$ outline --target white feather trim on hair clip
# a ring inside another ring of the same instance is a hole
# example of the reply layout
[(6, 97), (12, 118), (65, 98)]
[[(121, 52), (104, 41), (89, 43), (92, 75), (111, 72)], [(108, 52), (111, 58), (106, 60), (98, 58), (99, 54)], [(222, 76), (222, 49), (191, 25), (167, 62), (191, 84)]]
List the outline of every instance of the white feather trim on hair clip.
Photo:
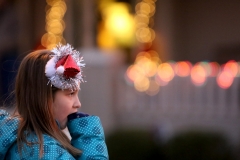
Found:
[(55, 75), (56, 69), (55, 71), (56, 59), (55, 57), (52, 57), (47, 63), (45, 67), (45, 72), (47, 77), (51, 77)]

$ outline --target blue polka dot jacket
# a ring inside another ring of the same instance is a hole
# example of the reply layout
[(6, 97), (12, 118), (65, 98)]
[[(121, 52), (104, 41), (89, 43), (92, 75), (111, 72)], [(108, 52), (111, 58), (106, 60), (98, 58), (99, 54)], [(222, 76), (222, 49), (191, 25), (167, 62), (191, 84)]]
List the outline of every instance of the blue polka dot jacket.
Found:
[[(107, 148), (105, 142), (104, 134), (102, 126), (100, 120), (97, 116), (88, 116), (80, 118), (75, 117), (71, 120), (69, 120), (67, 125), (71, 136), (72, 137), (71, 142), (73, 146), (83, 151), (79, 157), (73, 157), (67, 150), (63, 148), (61, 144), (53, 138), (47, 135), (43, 135), (44, 143), (43, 147), (44, 149), (44, 153), (40, 160), (90, 160), (108, 160), (108, 155)], [(20, 155), (17, 143), (17, 131), (19, 122), (17, 118), (12, 118), (5, 110), (0, 110), (0, 160), (5, 160), (3, 159), (12, 160), (35, 160), (39, 159), (39, 144), (34, 144), (30, 146), (25, 145)], [(27, 141), (33, 142), (37, 139), (36, 135), (32, 134), (27, 137)]]

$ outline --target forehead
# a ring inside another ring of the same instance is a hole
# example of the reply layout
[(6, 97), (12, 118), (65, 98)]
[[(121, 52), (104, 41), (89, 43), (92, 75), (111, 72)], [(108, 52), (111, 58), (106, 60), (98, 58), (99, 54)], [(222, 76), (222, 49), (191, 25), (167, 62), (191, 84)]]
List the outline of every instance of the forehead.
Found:
[(69, 89), (65, 89), (60, 91), (67, 92), (77, 92), (81, 89), (74, 89), (76, 90)]

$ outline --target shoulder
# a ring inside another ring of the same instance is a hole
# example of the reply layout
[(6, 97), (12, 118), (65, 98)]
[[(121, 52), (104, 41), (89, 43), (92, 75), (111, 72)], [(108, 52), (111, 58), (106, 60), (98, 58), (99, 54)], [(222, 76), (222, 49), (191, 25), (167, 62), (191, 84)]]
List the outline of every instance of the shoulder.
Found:
[[(44, 144), (43, 145), (44, 153), (42, 159), (54, 159), (63, 157), (72, 158), (71, 154), (64, 149), (60, 144), (58, 141), (57, 141), (52, 137), (48, 135), (43, 135)], [(23, 149), (21, 153), (19, 152), (17, 143), (14, 143), (14, 145), (12, 145), (8, 152), (7, 158), (10, 159), (33, 159), (39, 159), (39, 149), (40, 151), (39, 145), (35, 143), (36, 144), (28, 145), (24, 145)], [(33, 134), (26, 139), (31, 142), (35, 142), (35, 141), (37, 138), (38, 137), (34, 134)]]
[(9, 113), (2, 109), (0, 109), (0, 121), (4, 119), (5, 117), (10, 116)]
[(17, 118), (12, 117), (4, 110), (0, 110), (0, 145), (0, 153), (6, 153), (6, 152), (11, 145), (16, 141), (17, 136), (18, 122), (19, 122)]
[(17, 117), (12, 116), (6, 111), (2, 109), (0, 109), (0, 125), (8, 124), (6, 125), (9, 126), (10, 126), (14, 124), (18, 124), (19, 120)]

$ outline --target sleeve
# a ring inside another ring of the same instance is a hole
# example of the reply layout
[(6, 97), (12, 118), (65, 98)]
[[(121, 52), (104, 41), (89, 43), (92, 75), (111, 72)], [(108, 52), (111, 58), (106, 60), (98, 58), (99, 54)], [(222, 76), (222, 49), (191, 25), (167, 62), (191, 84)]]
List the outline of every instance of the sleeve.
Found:
[[(61, 160), (75, 160), (75, 158), (66, 150), (61, 146), (57, 144), (53, 144), (49, 143), (48, 144), (44, 144), (44, 156), (40, 159), (43, 160), (50, 160), (54, 159)], [(34, 159), (38, 159), (40, 157), (34, 157), (36, 158), (32, 158)]]
[(100, 118), (96, 116), (85, 116), (83, 117), (74, 119), (69, 121), (68, 124), (68, 129), (72, 138), (71, 141), (72, 145), (77, 148), (81, 150), (82, 150), (82, 155), (78, 157), (76, 157), (76, 159), (81, 160), (94, 160), (108, 160), (108, 154), (107, 147), (105, 143), (105, 140), (103, 128), (100, 121)]
[(21, 153), (18, 152), (18, 146), (14, 144), (7, 154), (5, 158), (5, 159), (28, 160), (35, 160), (39, 159), (44, 160), (75, 160), (75, 158), (65, 149), (56, 141), (55, 141), (51, 138), (50, 140), (46, 139), (43, 139), (47, 141), (48, 142), (45, 142), (43, 146), (44, 152), (43, 156), (40, 159), (39, 156), (39, 146), (38, 144), (28, 145), (25, 144), (23, 149)]
[(16, 141), (17, 137), (17, 132), (19, 120), (16, 118), (12, 118), (6, 111), (2, 110), (0, 110), (0, 160), (3, 160), (6, 155), (6, 154), (8, 150), (15, 141)]

